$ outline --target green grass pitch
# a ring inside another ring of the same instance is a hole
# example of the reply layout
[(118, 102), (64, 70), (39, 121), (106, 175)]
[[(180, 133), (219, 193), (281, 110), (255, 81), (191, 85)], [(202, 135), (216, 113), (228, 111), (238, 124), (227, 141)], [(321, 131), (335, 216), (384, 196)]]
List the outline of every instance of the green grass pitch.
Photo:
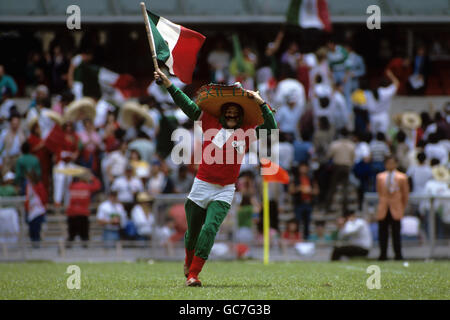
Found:
[[(232, 262), (208, 262), (200, 276), (204, 287), (196, 288), (185, 287), (181, 262), (155, 262), (153, 263), (142, 262), (132, 263), (62, 263), (40, 262), (16, 263), (0, 263), (0, 299), (174, 299), (178, 300), (193, 299), (345, 299), (450, 299), (450, 262), (409, 262), (409, 267), (400, 262), (353, 261), (349, 262), (287, 262), (271, 263), (265, 267), (260, 261)], [(366, 273), (366, 268), (372, 264), (379, 265), (381, 272), (381, 289), (367, 289), (366, 282), (370, 274)], [(68, 290), (67, 281), (70, 274), (66, 273), (67, 267), (75, 264), (81, 268), (81, 290)]]

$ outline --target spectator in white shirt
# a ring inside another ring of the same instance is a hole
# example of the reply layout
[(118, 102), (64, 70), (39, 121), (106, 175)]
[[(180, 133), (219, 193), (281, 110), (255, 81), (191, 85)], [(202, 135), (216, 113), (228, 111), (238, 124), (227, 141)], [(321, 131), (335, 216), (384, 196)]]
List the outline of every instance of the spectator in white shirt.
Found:
[(373, 134), (380, 132), (386, 133), (389, 127), (390, 121), (389, 112), (391, 107), (392, 101), (398, 89), (399, 85), (399, 81), (389, 69), (385, 72), (387, 76), (392, 83), (390, 85), (387, 79), (383, 80), (378, 88), (372, 92), (367, 92), (366, 96), (368, 109), (370, 113), (370, 126)]
[(425, 186), (428, 181), (432, 179), (432, 171), (430, 166), (426, 162), (427, 158), (424, 152), (420, 152), (417, 156), (418, 164), (410, 166), (407, 171), (407, 176), (411, 178), (412, 186), (412, 192), (417, 195), (422, 195), (425, 191)]
[(116, 191), (118, 194), (118, 200), (124, 207), (128, 214), (132, 207), (135, 197), (138, 192), (144, 191), (144, 187), (142, 181), (138, 178), (134, 176), (133, 167), (128, 165), (125, 170), (125, 174), (122, 176), (116, 178), (113, 183), (111, 187), (111, 191)]
[[(425, 184), (424, 194), (431, 197), (436, 196), (450, 197), (450, 189), (449, 185), (450, 179), (450, 174), (448, 169), (443, 166), (435, 166), (432, 168), (433, 178)], [(437, 238), (442, 240), (445, 236), (445, 229), (448, 229), (450, 222), (450, 200), (440, 199), (434, 199), (433, 206)], [(422, 200), (420, 204), (420, 211), (424, 216), (423, 223), (424, 221), (424, 227), (427, 234), (429, 237), (429, 222), (428, 216), (430, 213), (430, 200)]]
[(441, 165), (446, 165), (448, 162), (448, 152), (444, 146), (440, 142), (440, 135), (437, 131), (436, 133), (432, 133), (429, 135), (428, 142), (425, 147), (424, 151), (428, 159), (438, 159)]
[(109, 243), (117, 241), (120, 239), (120, 230), (126, 226), (127, 220), (127, 216), (125, 211), (122, 205), (118, 200), (117, 193), (116, 191), (111, 191), (108, 196), (108, 199), (100, 204), (97, 211), (97, 220), (99, 224), (103, 226), (103, 239), (105, 243)]
[(104, 182), (106, 191), (109, 191), (110, 184), (114, 181), (115, 178), (123, 175), (128, 162), (127, 153), (128, 145), (126, 141), (122, 141), (120, 145), (119, 150), (114, 151), (110, 153), (103, 159), (102, 164), (102, 169), (104, 178)]
[(343, 245), (334, 247), (331, 260), (335, 261), (340, 260), (341, 257), (367, 257), (367, 256), (372, 245), (372, 237), (369, 225), (364, 219), (356, 217), (353, 212), (348, 212), (344, 218), (338, 218), (338, 225), (339, 230), (338, 235), (338, 239), (342, 241)]
[(132, 220), (136, 228), (138, 236), (138, 240), (149, 240), (151, 237), (154, 229), (155, 219), (152, 210), (153, 198), (146, 192), (139, 192), (136, 197), (137, 204), (133, 207), (131, 214)]
[(293, 90), (292, 92), (288, 93), (286, 98), (282, 106), (280, 107), (275, 115), (275, 117), (279, 125), (280, 132), (291, 135), (293, 137), (298, 138), (298, 123), (304, 109), (297, 104), (297, 98), (296, 94)]
[(211, 81), (214, 83), (227, 83), (228, 79), (228, 71), (231, 59), (230, 53), (225, 50), (224, 39), (218, 39), (216, 42), (216, 46), (214, 50), (210, 52), (208, 56), (207, 61), (209, 65), (211, 74)]
[(297, 79), (296, 73), (291, 71), (288, 66), (283, 66), (281, 73), (281, 80), (278, 84), (277, 89), (275, 93), (274, 101), (275, 105), (281, 106), (285, 104), (288, 96), (294, 96), (296, 101), (296, 107), (300, 108), (299, 111), (300, 115), (303, 114), (305, 103), (305, 92), (304, 87)]

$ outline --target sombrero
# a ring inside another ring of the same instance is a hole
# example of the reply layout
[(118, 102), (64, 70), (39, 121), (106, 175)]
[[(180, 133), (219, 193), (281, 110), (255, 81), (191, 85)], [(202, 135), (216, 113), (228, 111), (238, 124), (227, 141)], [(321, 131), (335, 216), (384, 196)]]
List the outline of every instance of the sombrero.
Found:
[(450, 180), (450, 174), (448, 169), (444, 166), (436, 166), (432, 168), (432, 173), (433, 177), (436, 181), (449, 182)]
[(142, 118), (145, 120), (144, 124), (149, 127), (153, 127), (154, 123), (152, 118), (149, 113), (149, 109), (147, 105), (140, 105), (139, 103), (131, 101), (127, 101), (124, 105), (121, 110), (121, 116), (122, 122), (125, 126), (130, 127), (135, 126), (134, 121), (135, 116)]
[(74, 177), (80, 177), (85, 175), (90, 171), (86, 168), (81, 166), (72, 166), (74, 167), (64, 168), (58, 168), (54, 169), (54, 172)]
[(221, 106), (226, 103), (235, 103), (243, 107), (244, 113), (243, 125), (248, 126), (255, 126), (263, 124), (264, 121), (260, 107), (253, 97), (251, 97), (247, 91), (238, 83), (231, 85), (210, 84), (202, 86), (197, 92), (195, 100), (196, 103), (201, 109), (218, 118), (221, 116)]
[(64, 112), (64, 119), (67, 123), (67, 121), (76, 121), (76, 120), (89, 118), (90, 120), (94, 119), (96, 115), (96, 111), (95, 107), (96, 105), (95, 101), (91, 98), (81, 98), (83, 99), (76, 100), (69, 104), (66, 108)]
[(28, 129), (31, 130), (36, 123), (38, 123), (39, 118), (36, 116), (33, 117), (27, 121)]
[(138, 203), (154, 202), (154, 199), (149, 193), (145, 192), (139, 192), (137, 195), (136, 199)]
[(421, 119), (419, 115), (417, 113), (413, 112), (406, 112), (402, 114), (401, 120), (401, 124), (403, 128), (414, 130), (420, 127), (421, 125)]
[(43, 109), (41, 112), (43, 115), (49, 118), (56, 123), (60, 125), (64, 122), (63, 119), (60, 114), (52, 110), (48, 109)]

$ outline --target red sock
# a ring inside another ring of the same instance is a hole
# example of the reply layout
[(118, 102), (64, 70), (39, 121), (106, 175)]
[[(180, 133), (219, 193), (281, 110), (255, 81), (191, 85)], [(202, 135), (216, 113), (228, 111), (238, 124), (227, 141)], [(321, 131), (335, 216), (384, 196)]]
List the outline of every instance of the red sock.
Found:
[(194, 256), (191, 266), (190, 266), (188, 279), (192, 277), (197, 278), (198, 276), (198, 275), (202, 269), (204, 264), (207, 261), (197, 256)]
[(195, 250), (189, 250), (185, 249), (186, 256), (185, 257), (185, 265), (189, 267), (190, 267), (191, 264), (193, 259)]

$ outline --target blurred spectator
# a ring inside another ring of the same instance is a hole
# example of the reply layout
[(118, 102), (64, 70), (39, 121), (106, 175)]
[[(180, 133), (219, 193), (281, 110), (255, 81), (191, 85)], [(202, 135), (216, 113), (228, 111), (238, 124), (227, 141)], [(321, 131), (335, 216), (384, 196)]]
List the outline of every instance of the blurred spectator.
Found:
[[(430, 239), (430, 232), (429, 217), (431, 209), (434, 211), (434, 221), (436, 228), (436, 239), (443, 239), (448, 236), (450, 221), (450, 201), (443, 199), (435, 199), (433, 203), (433, 208), (430, 207), (430, 201), (427, 199), (420, 202), (420, 211), (423, 215), (423, 222), (426, 234)], [(432, 169), (433, 178), (427, 181), (424, 187), (424, 195), (431, 196), (439, 196), (446, 197), (450, 196), (450, 189), (449, 185), (450, 179), (450, 174), (448, 168), (441, 166), (434, 166)]]
[(302, 139), (300, 140), (295, 140), (293, 144), (294, 148), (294, 163), (299, 164), (304, 162), (308, 162), (314, 154), (315, 150), (314, 151), (314, 146), (311, 140), (311, 133), (306, 132), (302, 132)]
[(399, 130), (396, 135), (395, 155), (399, 162), (399, 170), (403, 172), (407, 172), (406, 171), (409, 166), (409, 154), (410, 148), (406, 141), (407, 137), (404, 131), (403, 130)]
[(336, 189), (338, 184), (342, 184), (343, 188), (342, 192), (343, 196), (343, 204), (342, 202), (343, 211), (346, 212), (347, 206), (348, 188), (350, 171), (354, 163), (355, 151), (355, 146), (354, 142), (350, 140), (348, 130), (344, 128), (340, 133), (342, 137), (331, 144), (327, 155), (333, 163), (332, 174), (330, 178), (330, 185), (325, 206), (325, 211), (329, 213)]
[(50, 150), (46, 147), (45, 142), (41, 137), (41, 130), (36, 117), (32, 122), (28, 123), (30, 130), (30, 134), (27, 141), (29, 144), (31, 149), (31, 153), (36, 156), (39, 160), (40, 165), (41, 169), (41, 179), (48, 194), (50, 190), (51, 167), (52, 165), (51, 158), (51, 154)]
[(393, 98), (397, 92), (399, 85), (399, 81), (390, 70), (387, 70), (386, 73), (387, 78), (383, 78), (380, 83), (379, 87), (371, 92), (366, 92), (367, 103), (368, 109), (370, 113), (370, 127), (373, 134), (379, 132), (386, 133), (388, 129), (390, 124), (390, 120), (389, 113), (391, 106)]
[(160, 161), (159, 160), (155, 160), (151, 163), (150, 176), (147, 187), (148, 192), (152, 195), (156, 195), (162, 193), (166, 193), (165, 191), (168, 186), (168, 184), (172, 184), (170, 178), (171, 177), (166, 176), (162, 170), (162, 165)]
[(348, 57), (345, 61), (346, 74), (343, 81), (344, 87), (344, 92), (346, 100), (348, 105), (351, 106), (351, 96), (352, 92), (360, 87), (359, 79), (366, 75), (366, 69), (364, 59), (358, 54), (353, 50), (353, 46), (348, 42), (344, 47), (348, 53)]
[(152, 208), (153, 203), (153, 199), (148, 193), (144, 192), (139, 192), (136, 197), (136, 204), (133, 208), (131, 212), (131, 217), (137, 232), (137, 240), (147, 240), (151, 239), (155, 226), (155, 220)]
[(283, 133), (288, 134), (294, 137), (298, 138), (298, 123), (303, 112), (303, 108), (298, 105), (297, 96), (294, 90), (286, 95), (284, 102), (279, 108), (276, 113), (275, 116), (280, 132)]
[(338, 219), (338, 229), (339, 227), (338, 239), (342, 241), (343, 245), (334, 247), (331, 258), (332, 261), (336, 261), (341, 259), (341, 257), (367, 257), (372, 244), (372, 237), (369, 225), (364, 219), (355, 216), (354, 212), (349, 212), (344, 217)]
[(294, 213), (299, 225), (302, 224), (303, 228), (303, 238), (307, 241), (310, 233), (310, 226), (313, 203), (314, 196), (318, 195), (319, 191), (318, 185), (311, 174), (308, 163), (304, 162), (298, 166), (296, 171), (294, 171), (294, 179), (289, 188), (289, 192), (292, 196), (292, 201), (294, 205)]
[(104, 173), (104, 181), (106, 186), (110, 186), (110, 184), (114, 181), (116, 177), (122, 176), (125, 172), (126, 166), (128, 161), (127, 157), (127, 153), (128, 145), (126, 141), (122, 141), (118, 150), (110, 152), (105, 158), (103, 158), (102, 166)]
[(31, 109), (31, 108), (35, 108), (39, 105), (45, 104), (45, 100), (49, 98), (49, 90), (47, 86), (42, 84), (38, 85), (32, 94), (32, 99), (28, 108)]
[(428, 75), (430, 70), (430, 62), (424, 46), (419, 46), (417, 49), (416, 54), (413, 60), (413, 67), (412, 74), (409, 78), (409, 88), (411, 93), (418, 95), (424, 95), (427, 84)]
[(331, 235), (326, 233), (326, 221), (322, 220), (316, 220), (315, 223), (314, 233), (309, 236), (309, 240), (315, 242), (323, 243), (327, 243), (333, 241), (333, 239)]
[(58, 151), (56, 163), (53, 174), (54, 198), (55, 206), (58, 207), (64, 204), (68, 204), (68, 193), (71, 182), (71, 177), (67, 175), (56, 172), (63, 169), (74, 167), (79, 155), (79, 138), (74, 129), (74, 122), (68, 121), (63, 124), (63, 137), (62, 144), (58, 146)]
[(67, 88), (67, 74), (70, 63), (67, 59), (62, 51), (61, 46), (57, 45), (53, 48), (53, 54), (51, 58), (50, 64), (51, 74), (51, 85), (52, 93), (60, 93)]
[(99, 173), (99, 153), (102, 146), (101, 141), (102, 143), (101, 136), (96, 132), (95, 128), (91, 119), (83, 119), (83, 130), (78, 133), (81, 145), (81, 149), (80, 162), (81, 165), (90, 169), (95, 173)]
[(122, 205), (118, 200), (116, 191), (110, 191), (109, 195), (107, 200), (103, 201), (99, 206), (97, 212), (97, 220), (99, 224), (103, 226), (103, 241), (109, 246), (116, 241), (120, 240), (120, 230), (126, 227), (127, 220), (127, 215)]
[(334, 138), (335, 132), (334, 127), (330, 123), (329, 119), (324, 116), (323, 117), (319, 117), (318, 122), (318, 127), (314, 133), (314, 141), (313, 139), (314, 145), (315, 154), (317, 157), (318, 161), (322, 164), (326, 163), (328, 159), (327, 154), (328, 149)]
[(188, 193), (190, 190), (192, 186), (194, 180), (194, 176), (190, 173), (188, 167), (185, 165), (180, 165), (177, 170), (175, 175), (173, 175), (173, 182), (175, 189), (177, 193)]
[(132, 165), (127, 165), (124, 174), (116, 178), (111, 186), (111, 190), (117, 192), (119, 201), (124, 207), (126, 212), (130, 214), (135, 199), (136, 193), (144, 191), (144, 187), (141, 180), (134, 176), (133, 169)]
[(379, 173), (376, 177), (376, 187), (379, 199), (377, 214), (377, 219), (379, 222), (379, 236), (380, 252), (379, 261), (387, 260), (388, 234), (389, 227), (392, 227), (392, 232), (393, 244), (395, 256), (395, 260), (403, 260), (400, 230), (401, 226), (400, 221), (403, 218), (409, 196), (409, 189), (407, 176), (397, 170), (398, 163), (394, 156), (388, 156), (385, 161), (385, 165), (386, 171)]
[(26, 177), (26, 198), (25, 205), (26, 217), (26, 221), (29, 226), (29, 233), (30, 239), (33, 243), (33, 247), (35, 248), (39, 247), (38, 241), (39, 243), (41, 240), (41, 228), (42, 224), (45, 220), (46, 207), (47, 203), (47, 194), (45, 188), (43, 184), (39, 179), (37, 174), (33, 171), (28, 171)]
[(430, 134), (428, 140), (428, 142), (425, 147), (424, 151), (426, 155), (427, 159), (438, 159), (440, 164), (445, 166), (448, 162), (448, 151), (440, 144), (441, 136), (439, 133), (435, 132)]
[(282, 155), (279, 159), (279, 162), (280, 166), (286, 170), (290, 170), (293, 164), (294, 160), (294, 149), (292, 141), (289, 136), (281, 132), (279, 136), (279, 154)]
[[(330, 68), (327, 57), (328, 52), (326, 47), (321, 47), (315, 52), (316, 62), (310, 71), (310, 88), (313, 88), (316, 83), (317, 83), (317, 79), (321, 79), (321, 81), (324, 85), (331, 86), (333, 81), (333, 80)], [(311, 96), (312, 92), (310, 89), (308, 96)], [(317, 77), (319, 74), (320, 78)]]
[(15, 174), (11, 171), (6, 173), (3, 177), (2, 183), (0, 186), (0, 197), (6, 197), (17, 196), (18, 194), (18, 189), (14, 183), (15, 178)]
[(9, 128), (4, 128), (0, 133), (0, 145), (1, 155), (2, 173), (5, 174), (15, 168), (16, 163), (20, 155), (21, 151), (20, 149), (22, 145), (26, 140), (25, 134), (21, 126), (20, 116), (17, 114), (13, 114), (9, 120)]
[(8, 88), (11, 95), (11, 96), (15, 96), (18, 90), (16, 83), (13, 78), (5, 73), (4, 65), (0, 64), (0, 101), (4, 100), (3, 94)]
[(22, 195), (26, 193), (27, 177), (31, 175), (35, 179), (32, 182), (41, 180), (41, 167), (39, 161), (37, 157), (31, 154), (30, 145), (28, 142), (23, 142), (21, 149), (22, 153), (17, 160), (15, 167), (15, 179), (17, 184), (20, 188)]
[(348, 58), (348, 52), (343, 46), (336, 44), (335, 40), (331, 39), (327, 42), (328, 53), (327, 56), (330, 67), (332, 71), (334, 82), (338, 83), (342, 83), (344, 82), (346, 67), (346, 61)]
[(372, 163), (372, 169), (374, 176), (380, 172), (384, 171), (384, 162), (386, 157), (390, 155), (390, 151), (386, 141), (385, 133), (379, 132), (376, 135), (376, 139), (370, 142), (370, 152)]
[(289, 67), (292, 72), (296, 72), (297, 71), (298, 63), (301, 57), (301, 56), (297, 42), (293, 41), (288, 46), (287, 50), (282, 54), (281, 59), (281, 63), (286, 65), (289, 66)]
[(411, 179), (412, 185), (412, 189), (411, 187), (412, 192), (416, 195), (423, 195), (425, 191), (425, 186), (428, 181), (432, 178), (432, 171), (430, 166), (426, 162), (426, 156), (424, 152), (419, 152), (417, 158), (418, 164), (410, 166), (407, 171), (407, 176)]
[(87, 170), (86, 170), (84, 174), (78, 177), (74, 177), (69, 188), (69, 198), (68, 205), (65, 211), (67, 216), (68, 236), (68, 242), (67, 246), (70, 247), (76, 236), (78, 235), (84, 243), (83, 246), (87, 247), (87, 242), (89, 239), (89, 226), (90, 206), (93, 193), (101, 189), (101, 182)]
[(386, 68), (392, 71), (395, 77), (399, 79), (399, 84), (398, 95), (405, 95), (407, 92), (407, 88), (408, 78), (411, 74), (412, 70), (410, 65), (412, 61), (403, 53), (401, 49), (396, 49), (392, 58), (388, 64)]
[(292, 219), (286, 222), (286, 228), (284, 232), (282, 233), (281, 238), (281, 246), (284, 253), (287, 247), (291, 247), (298, 243), (302, 241), (302, 236), (299, 230), (299, 225), (298, 220), (294, 219)]
[(210, 80), (213, 83), (219, 83), (228, 84), (228, 71), (230, 63), (230, 53), (225, 50), (225, 40), (221, 36), (215, 43), (215, 47), (209, 54), (207, 58), (208, 63), (210, 68), (211, 75)]
[(305, 93), (303, 85), (297, 80), (297, 76), (295, 72), (289, 69), (288, 65), (282, 65), (281, 70), (280, 77), (281, 81), (278, 83), (275, 95), (274, 100), (275, 105), (280, 106), (287, 104), (288, 99), (291, 101), (295, 100), (296, 102), (295, 109), (298, 114), (302, 115), (304, 110), (305, 104)]
[(365, 192), (369, 192), (370, 182), (370, 178), (372, 174), (371, 160), (370, 153), (370, 148), (367, 142), (370, 138), (371, 134), (368, 133), (356, 135), (356, 142), (357, 142), (355, 150), (355, 164), (353, 168), (354, 175), (359, 179), (358, 196), (358, 207), (361, 212), (362, 209), (363, 201)]

